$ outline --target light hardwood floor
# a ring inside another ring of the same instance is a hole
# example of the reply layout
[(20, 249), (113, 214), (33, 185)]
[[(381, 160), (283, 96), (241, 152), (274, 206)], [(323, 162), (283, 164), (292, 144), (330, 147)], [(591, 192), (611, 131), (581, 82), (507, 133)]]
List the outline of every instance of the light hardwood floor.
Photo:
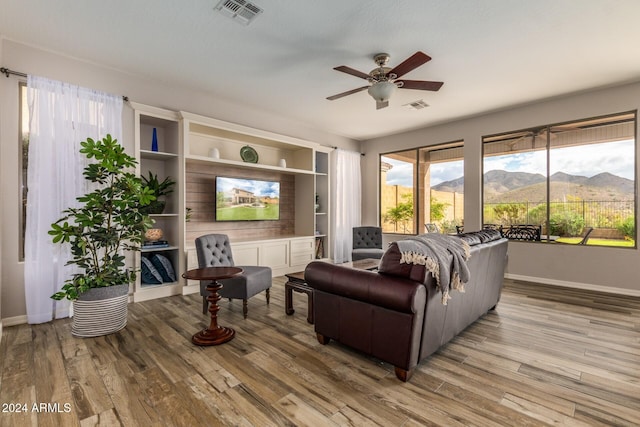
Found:
[[(68, 318), (42, 325), (5, 327), (0, 352), (0, 401), (2, 405), (1, 426), (180, 425), (189, 426), (346, 425), (419, 426), (426, 425), (464, 426), (581, 425), (640, 425), (640, 299), (516, 282), (507, 280), (499, 308), (479, 320), (433, 356), (420, 364), (409, 383), (398, 382), (390, 365), (365, 357), (333, 342), (324, 347), (316, 341), (312, 326), (306, 323), (306, 296), (294, 294), (295, 315), (284, 314), (284, 279), (275, 278), (270, 307), (260, 295), (249, 300), (249, 319), (242, 319), (242, 302), (221, 300), (220, 324), (236, 328), (236, 339), (222, 346), (202, 348), (190, 344), (190, 335), (209, 324), (202, 312), (199, 296), (179, 296), (130, 305), (129, 326), (115, 335), (92, 339), (73, 339)], [(26, 404), (26, 412), (17, 413), (15, 404)]]

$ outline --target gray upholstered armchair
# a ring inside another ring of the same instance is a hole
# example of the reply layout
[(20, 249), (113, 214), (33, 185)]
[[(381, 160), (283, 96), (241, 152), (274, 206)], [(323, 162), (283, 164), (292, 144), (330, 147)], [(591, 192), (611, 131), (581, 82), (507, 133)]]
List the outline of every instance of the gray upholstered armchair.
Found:
[[(217, 292), (222, 298), (243, 299), (243, 316), (247, 319), (247, 299), (265, 290), (267, 305), (270, 300), (270, 288), (272, 284), (272, 271), (270, 267), (254, 266), (236, 266), (243, 269), (243, 273), (237, 276), (219, 281), (224, 287)], [(228, 236), (223, 234), (211, 234), (198, 237), (195, 242), (199, 268), (219, 266), (235, 266)], [(203, 297), (203, 313), (207, 312), (208, 304), (207, 299), (208, 293), (206, 289), (208, 282), (200, 281), (200, 293)]]
[(353, 261), (370, 258), (380, 259), (384, 253), (382, 246), (382, 232), (381, 227), (369, 226), (353, 227), (353, 242), (352, 259)]

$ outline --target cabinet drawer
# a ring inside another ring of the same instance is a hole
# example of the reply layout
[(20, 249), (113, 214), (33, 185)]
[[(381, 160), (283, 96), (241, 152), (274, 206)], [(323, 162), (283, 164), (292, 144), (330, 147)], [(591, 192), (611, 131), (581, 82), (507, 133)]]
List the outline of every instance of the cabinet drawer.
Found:
[(303, 239), (299, 240), (291, 240), (291, 255), (296, 254), (309, 253), (313, 254), (314, 250), (314, 239)]
[(291, 240), (290, 257), (290, 264), (292, 267), (297, 266), (303, 267), (305, 266), (314, 259), (315, 248), (315, 244), (314, 239), (303, 239), (299, 240)]

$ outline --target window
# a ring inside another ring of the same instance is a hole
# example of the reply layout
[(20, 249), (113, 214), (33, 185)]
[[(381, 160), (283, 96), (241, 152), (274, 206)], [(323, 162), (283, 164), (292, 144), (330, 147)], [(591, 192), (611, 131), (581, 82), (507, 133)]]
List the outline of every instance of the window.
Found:
[(416, 179), (417, 149), (386, 154), (380, 156), (380, 199), (382, 231), (388, 233), (415, 234), (415, 213), (416, 195), (414, 190)]
[(20, 224), (19, 225), (20, 234), (19, 241), (19, 260), (24, 261), (24, 242), (26, 222), (27, 184), (28, 153), (29, 135), (29, 111), (27, 97), (27, 86), (23, 83), (19, 83), (19, 106), (20, 110), (19, 119), (20, 144), (19, 157), (18, 161), (20, 174), (18, 182), (20, 187), (19, 192), (21, 198), (19, 217)]
[(445, 233), (456, 233), (456, 226), (463, 225), (464, 201), (463, 142), (457, 142), (382, 154), (380, 158), (380, 214), (383, 233), (416, 234), (434, 231)]
[(539, 227), (541, 241), (552, 243), (584, 244), (623, 247), (635, 247), (636, 234), (635, 217), (635, 180), (636, 112), (631, 112), (555, 125), (550, 125), (484, 138), (483, 220), (484, 224), (495, 224), (504, 230), (523, 225)]

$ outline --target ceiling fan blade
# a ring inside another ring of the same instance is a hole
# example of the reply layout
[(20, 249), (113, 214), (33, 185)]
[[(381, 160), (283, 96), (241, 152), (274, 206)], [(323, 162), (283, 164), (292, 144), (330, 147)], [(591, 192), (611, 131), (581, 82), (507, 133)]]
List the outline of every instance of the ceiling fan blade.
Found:
[(389, 101), (376, 101), (376, 109), (378, 110), (383, 108), (388, 107), (389, 103)]
[(362, 72), (346, 66), (336, 66), (338, 67), (334, 67), (334, 70), (340, 71), (351, 75), (365, 79), (369, 79), (370, 78), (369, 74)]
[(328, 100), (333, 100), (346, 96), (362, 91), (371, 87), (367, 85), (359, 88), (353, 89), (352, 90), (337, 94), (326, 98)]
[(442, 82), (429, 81), (409, 80), (396, 80), (395, 83), (402, 83), (402, 86), (398, 86), (404, 89), (414, 89), (421, 90), (438, 91), (444, 83)]
[(431, 60), (431, 57), (420, 51), (419, 51), (392, 69), (388, 74), (395, 74), (397, 79), (398, 78), (407, 73), (418, 67)]

